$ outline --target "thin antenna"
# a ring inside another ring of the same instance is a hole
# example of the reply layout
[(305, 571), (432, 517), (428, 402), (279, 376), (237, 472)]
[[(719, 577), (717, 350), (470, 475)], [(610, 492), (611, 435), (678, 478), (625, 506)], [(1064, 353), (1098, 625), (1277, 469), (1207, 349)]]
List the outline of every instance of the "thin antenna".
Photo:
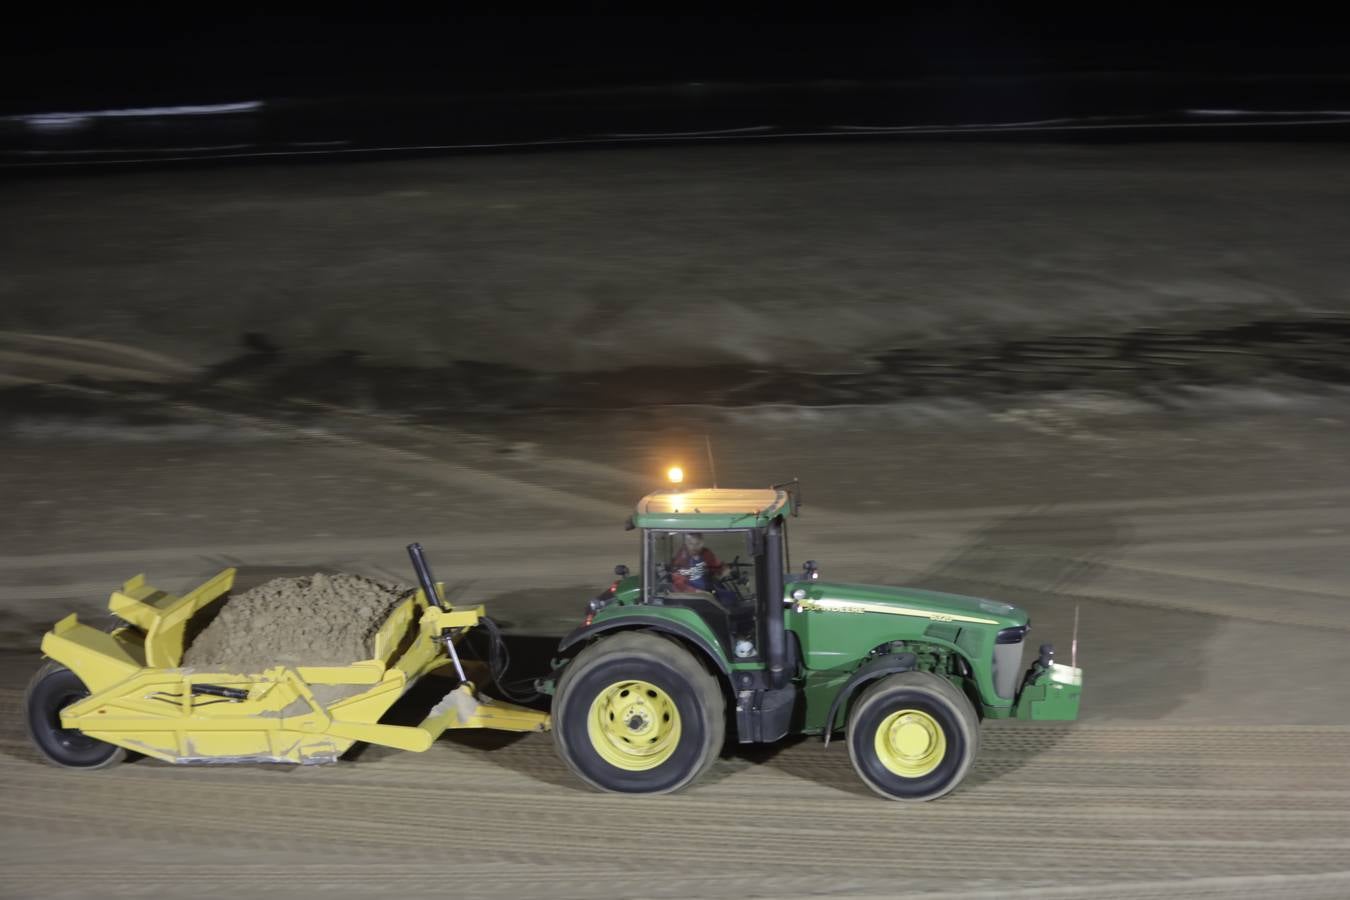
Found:
[(712, 448), (709, 436), (705, 434), (705, 440), (714, 489), (717, 489), (717, 480)]
[(1071, 667), (1076, 669), (1077, 638), (1079, 621), (1079, 605), (1075, 604), (1075, 614), (1071, 646)]

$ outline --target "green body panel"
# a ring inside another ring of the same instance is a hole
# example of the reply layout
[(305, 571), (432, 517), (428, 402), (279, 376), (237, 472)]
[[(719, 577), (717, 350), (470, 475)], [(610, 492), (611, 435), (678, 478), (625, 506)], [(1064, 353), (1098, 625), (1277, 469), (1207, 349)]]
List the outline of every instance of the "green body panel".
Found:
[(837, 669), (813, 671), (808, 671), (802, 680), (802, 697), (805, 707), (802, 723), (802, 732), (806, 734), (818, 734), (824, 731), (826, 718), (837, 694), (858, 667), (857, 665), (849, 665)]
[[(798, 581), (785, 586), (785, 596), (790, 597), (795, 589), (806, 589), (808, 600), (834, 599), (859, 604), (877, 603), (890, 607), (890, 612), (898, 618), (909, 618), (926, 628), (930, 623), (949, 624), (959, 627), (976, 626), (992, 627), (995, 633), (1002, 628), (1023, 625), (1029, 620), (1025, 611), (1006, 603), (973, 597), (905, 587), (895, 587), (820, 581)], [(900, 610), (920, 610), (921, 616), (900, 615)], [(845, 611), (845, 615), (856, 614)]]
[(627, 619), (640, 616), (647, 620), (659, 619), (683, 626), (699, 636), (717, 655), (716, 663), (729, 668), (730, 664), (715, 633), (696, 612), (682, 607), (641, 604), (609, 605), (596, 613), (593, 619), (593, 624), (599, 626), (614, 620)]
[[(999, 697), (994, 685), (993, 668), (994, 639), (1001, 629), (1027, 624), (1027, 613), (1012, 605), (984, 599), (918, 589), (803, 580), (786, 584), (784, 597), (793, 604), (784, 611), (785, 627), (799, 638), (804, 672), (799, 684), (804, 699), (803, 733), (820, 733), (837, 692), (875, 652), (915, 652), (922, 668), (942, 675), (966, 690), (986, 718), (1073, 716), (1064, 690), (1038, 689), (1056, 695), (1035, 704), (1029, 699), (1015, 711), (1012, 698)], [(689, 628), (718, 653), (718, 661), (736, 672), (763, 668), (761, 663), (728, 660), (715, 633), (694, 610), (642, 603), (641, 578), (631, 575), (617, 582), (613, 601), (593, 617), (596, 625), (635, 615), (666, 620)], [(795, 591), (805, 591), (805, 598), (792, 600)], [(955, 662), (956, 656), (964, 660), (964, 669)]]
[[(810, 734), (823, 730), (830, 705), (848, 677), (871, 657), (872, 651), (889, 652), (914, 652), (920, 657), (920, 667), (950, 677), (954, 675), (953, 656), (964, 658), (977, 702), (989, 717), (1008, 717), (1013, 699), (998, 696), (993, 677), (994, 640), (1000, 629), (1027, 624), (1027, 613), (1009, 604), (924, 590), (802, 580), (785, 586), (785, 594), (790, 600), (798, 590), (806, 594), (785, 611), (785, 625), (800, 641), (805, 672), (803, 687), (805, 703), (804, 730)], [(966, 679), (952, 677), (959, 686)]]
[(1077, 720), (1081, 695), (1081, 671), (1067, 666), (1053, 666), (1048, 670), (1037, 665), (1033, 678), (1021, 691), (1012, 714), (1016, 719), (1043, 721), (1070, 721)]
[(629, 605), (636, 604), (641, 598), (641, 577), (637, 575), (630, 575), (615, 582), (615, 590), (613, 602), (620, 605)]

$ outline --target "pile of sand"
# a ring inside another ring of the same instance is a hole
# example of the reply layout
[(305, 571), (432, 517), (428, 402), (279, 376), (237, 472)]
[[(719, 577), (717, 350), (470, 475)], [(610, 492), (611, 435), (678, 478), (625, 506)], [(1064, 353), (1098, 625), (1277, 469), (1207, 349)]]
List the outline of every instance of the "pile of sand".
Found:
[(275, 665), (344, 665), (373, 656), (373, 637), (391, 611), (414, 591), (411, 587), (381, 584), (358, 575), (342, 574), (333, 575), (315, 574), (307, 577), (274, 579), (248, 591), (228, 598), (219, 614), (201, 631), (184, 654), (183, 666), (239, 672), (256, 672)]

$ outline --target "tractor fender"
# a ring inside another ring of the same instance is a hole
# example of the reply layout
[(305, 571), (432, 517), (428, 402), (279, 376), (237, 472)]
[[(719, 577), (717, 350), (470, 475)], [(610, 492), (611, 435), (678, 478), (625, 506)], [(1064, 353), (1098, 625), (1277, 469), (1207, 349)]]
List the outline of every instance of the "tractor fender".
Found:
[(823, 734), (825, 745), (829, 744), (837, 716), (841, 708), (856, 690), (866, 684), (891, 674), (914, 670), (917, 665), (917, 658), (914, 653), (904, 652), (881, 656), (863, 665), (848, 679), (835, 695), (826, 717)]
[(704, 637), (685, 625), (657, 616), (626, 615), (619, 618), (576, 628), (563, 639), (558, 648), (559, 654), (598, 635), (612, 631), (642, 629), (669, 634), (698, 648), (707, 659), (726, 677), (730, 677), (730, 669), (723, 655)]

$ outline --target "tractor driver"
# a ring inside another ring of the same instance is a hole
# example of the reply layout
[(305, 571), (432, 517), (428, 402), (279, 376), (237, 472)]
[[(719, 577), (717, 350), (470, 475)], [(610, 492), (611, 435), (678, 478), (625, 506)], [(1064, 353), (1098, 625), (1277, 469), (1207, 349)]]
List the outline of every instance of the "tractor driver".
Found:
[(677, 592), (702, 591), (721, 595), (717, 579), (729, 574), (729, 567), (719, 561), (714, 553), (704, 546), (702, 533), (688, 532), (683, 535), (683, 544), (672, 559), (669, 567), (672, 585)]

